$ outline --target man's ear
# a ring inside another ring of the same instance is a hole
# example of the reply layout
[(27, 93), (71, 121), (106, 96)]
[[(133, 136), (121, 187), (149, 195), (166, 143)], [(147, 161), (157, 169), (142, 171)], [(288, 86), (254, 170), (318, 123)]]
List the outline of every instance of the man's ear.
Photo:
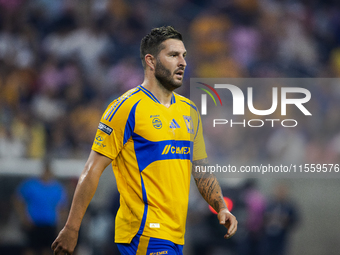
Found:
[(156, 62), (154, 56), (150, 54), (146, 54), (145, 57), (145, 62), (147, 66), (150, 66), (148, 67), (152, 70), (156, 70), (155, 69)]

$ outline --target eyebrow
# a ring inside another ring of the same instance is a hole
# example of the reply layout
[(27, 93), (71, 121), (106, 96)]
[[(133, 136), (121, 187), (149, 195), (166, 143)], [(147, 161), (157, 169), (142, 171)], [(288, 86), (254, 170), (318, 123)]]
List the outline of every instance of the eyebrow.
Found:
[[(171, 51), (167, 54), (171, 55), (174, 54), (178, 54), (176, 55), (182, 54), (178, 51)], [(183, 52), (183, 55), (186, 55), (187, 53), (187, 51)]]

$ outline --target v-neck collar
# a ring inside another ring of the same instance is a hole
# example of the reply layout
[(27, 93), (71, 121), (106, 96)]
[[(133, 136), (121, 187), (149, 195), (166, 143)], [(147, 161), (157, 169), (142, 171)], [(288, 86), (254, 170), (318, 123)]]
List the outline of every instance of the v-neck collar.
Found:
[[(161, 104), (157, 98), (152, 94), (153, 93), (141, 85), (137, 86), (150, 98), (155, 102)], [(170, 105), (174, 104), (175, 102), (176, 104), (176, 101), (174, 93), (172, 91), (172, 95)]]

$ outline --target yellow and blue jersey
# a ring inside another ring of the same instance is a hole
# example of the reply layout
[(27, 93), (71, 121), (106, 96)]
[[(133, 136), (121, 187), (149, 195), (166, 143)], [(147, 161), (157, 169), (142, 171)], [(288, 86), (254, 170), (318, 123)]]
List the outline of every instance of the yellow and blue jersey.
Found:
[(120, 206), (116, 218), (115, 242), (120, 243), (130, 243), (136, 234), (151, 237), (165, 239), (177, 244), (184, 244), (184, 237), (188, 203), (191, 171), (191, 161), (206, 158), (205, 148), (200, 118), (197, 108), (190, 100), (175, 93), (172, 94), (171, 104), (169, 108), (162, 105), (152, 93), (141, 85), (125, 93), (125, 94), (110, 104), (102, 116), (92, 148), (93, 150), (110, 158), (120, 194)]

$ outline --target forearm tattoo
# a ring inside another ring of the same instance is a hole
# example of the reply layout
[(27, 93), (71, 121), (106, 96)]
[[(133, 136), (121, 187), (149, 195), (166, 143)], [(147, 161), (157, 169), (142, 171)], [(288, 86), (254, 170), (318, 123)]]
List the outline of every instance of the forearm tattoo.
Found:
[(206, 157), (205, 159), (193, 161), (192, 176), (193, 174), (194, 179), (199, 191), (203, 197), (208, 203), (210, 205), (214, 208), (216, 212), (218, 212), (223, 208), (227, 208), (223, 198), (222, 192), (219, 184), (217, 180), (215, 175), (208, 172), (198, 171), (198, 169), (202, 169), (208, 165), (208, 160)]

